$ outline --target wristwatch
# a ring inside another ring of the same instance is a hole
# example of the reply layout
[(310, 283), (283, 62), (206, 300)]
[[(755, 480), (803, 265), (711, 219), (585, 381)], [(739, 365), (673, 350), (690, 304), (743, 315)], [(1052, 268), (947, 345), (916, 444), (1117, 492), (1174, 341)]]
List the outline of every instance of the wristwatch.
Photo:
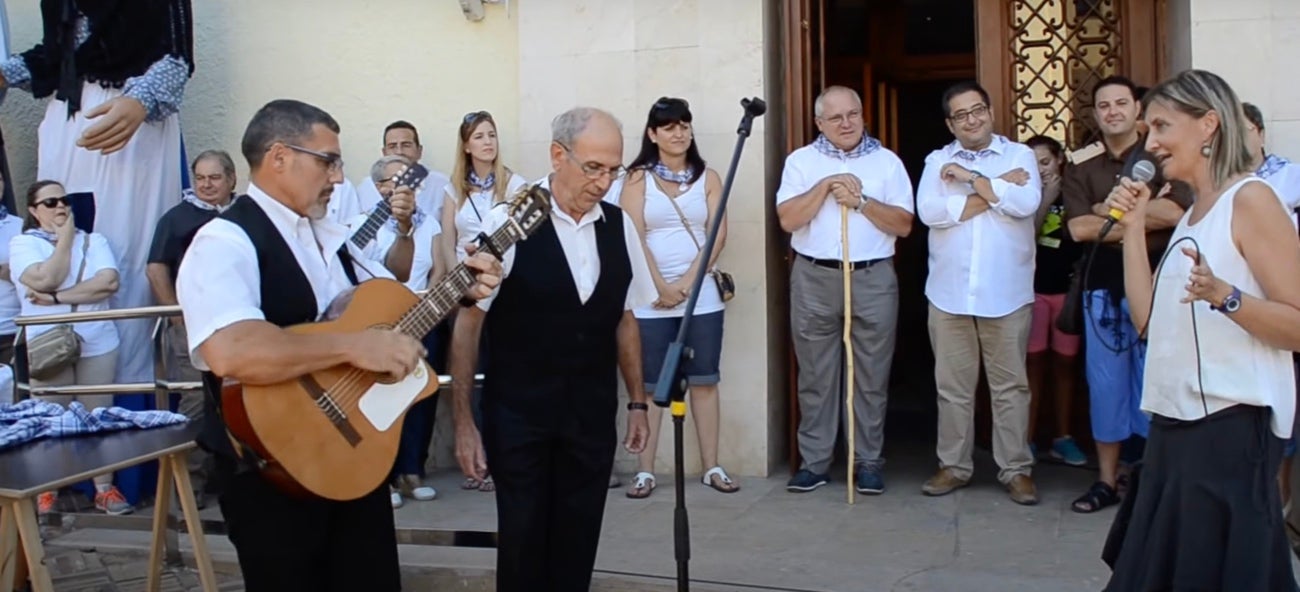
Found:
[(972, 185), (976, 180), (986, 177), (982, 173), (976, 170), (971, 170), (971, 181)]
[(648, 411), (649, 407), (647, 403), (643, 402), (629, 402), (627, 405), (627, 410), (632, 411), (637, 410)]
[(1242, 294), (1238, 288), (1234, 286), (1231, 293), (1225, 298), (1221, 306), (1216, 306), (1212, 305), (1210, 309), (1227, 314), (1231, 314), (1237, 312), (1240, 308), (1242, 303), (1241, 298)]
[(860, 200), (858, 204), (855, 209), (858, 213), (864, 213), (867, 203), (870, 198), (865, 195), (860, 195)]

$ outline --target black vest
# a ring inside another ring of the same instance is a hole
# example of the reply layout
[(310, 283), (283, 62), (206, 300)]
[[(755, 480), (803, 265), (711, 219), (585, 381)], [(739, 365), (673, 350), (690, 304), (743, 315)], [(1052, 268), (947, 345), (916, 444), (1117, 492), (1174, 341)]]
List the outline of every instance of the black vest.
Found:
[(548, 218), (532, 237), (516, 245), (513, 265), (486, 317), (488, 369), (484, 386), (484, 407), (508, 409), (515, 415), (541, 419), (572, 411), (616, 412), (618, 351), (616, 337), (633, 273), (624, 237), (622, 209), (602, 202), (605, 217), (594, 224), (601, 273), (589, 301), (582, 303), (552, 221)]
[[(314, 292), (308, 278), (300, 267), (291, 249), (262, 208), (250, 197), (240, 196), (219, 216), (241, 227), (256, 249), (260, 289), (261, 309), (267, 322), (283, 327), (315, 321), (319, 315)], [(202, 377), (206, 394), (203, 429), (198, 441), (202, 448), (234, 458), (234, 452), (219, 412), (222, 379), (207, 370)], [(338, 252), (349, 280), (355, 286), (358, 281), (345, 245)]]

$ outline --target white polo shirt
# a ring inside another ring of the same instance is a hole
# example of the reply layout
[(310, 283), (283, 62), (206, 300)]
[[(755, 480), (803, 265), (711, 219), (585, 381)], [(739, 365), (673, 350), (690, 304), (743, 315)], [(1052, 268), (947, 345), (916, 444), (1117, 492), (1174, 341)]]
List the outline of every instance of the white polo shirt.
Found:
[[(902, 208), (909, 212), (914, 212), (912, 185), (903, 164), (896, 154), (882, 146), (859, 157), (834, 157), (823, 154), (811, 144), (796, 150), (787, 157), (776, 199), (777, 206), (804, 193), (824, 178), (841, 173), (853, 174), (861, 181), (863, 195), (886, 204)], [(812, 220), (792, 233), (791, 245), (797, 253), (817, 259), (842, 260), (841, 229), (841, 208), (833, 197), (828, 196)], [(892, 257), (895, 251), (895, 236), (880, 230), (862, 213), (849, 210), (849, 259), (856, 262)]]

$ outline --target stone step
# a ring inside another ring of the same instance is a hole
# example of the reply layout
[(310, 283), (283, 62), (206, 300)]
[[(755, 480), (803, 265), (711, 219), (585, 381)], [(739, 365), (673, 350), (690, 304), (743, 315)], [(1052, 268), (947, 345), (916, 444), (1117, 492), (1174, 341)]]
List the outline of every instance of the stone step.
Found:
[[(494, 571), (495, 551), (490, 549), (421, 545), (399, 545), (404, 590), (421, 591), (454, 590), (465, 592), (492, 592), (495, 588)], [(143, 572), (150, 542), (150, 533), (141, 531), (86, 528), (71, 531), (44, 542), (52, 554), (75, 550), (106, 555), (138, 555), (140, 568)], [(677, 589), (674, 581), (658, 577), (596, 571), (593, 579), (592, 592), (670, 592)], [(207, 535), (206, 539), (215, 569), (221, 576), (237, 576), (239, 571), (234, 547), (226, 536)], [(188, 567), (194, 568), (193, 549), (188, 535), (182, 534), (179, 538), (183, 559)], [(721, 586), (692, 583), (692, 590), (707, 592), (746, 589), (738, 586)], [(243, 589), (222, 586), (222, 591)]]

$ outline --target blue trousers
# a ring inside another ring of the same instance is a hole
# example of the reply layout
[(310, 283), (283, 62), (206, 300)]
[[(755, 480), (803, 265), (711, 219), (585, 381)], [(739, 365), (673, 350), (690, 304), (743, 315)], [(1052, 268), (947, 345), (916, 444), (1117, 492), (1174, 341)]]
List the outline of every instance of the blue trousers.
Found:
[[(436, 418), (439, 396), (436, 394), (416, 403), (410, 408), (405, 416), (393, 473), (395, 475), (416, 475), (423, 477)], [(424, 338), (423, 343), (428, 353), (427, 361), (439, 375), (446, 372), (444, 354), (449, 333), (446, 322), (437, 327)]]

